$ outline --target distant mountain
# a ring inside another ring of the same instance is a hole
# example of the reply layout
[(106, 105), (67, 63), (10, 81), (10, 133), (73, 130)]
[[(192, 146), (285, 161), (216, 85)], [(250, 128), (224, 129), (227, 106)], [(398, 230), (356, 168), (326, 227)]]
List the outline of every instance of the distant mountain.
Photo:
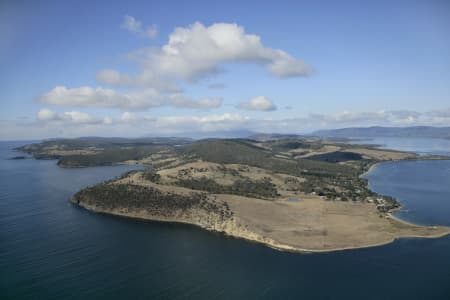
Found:
[(246, 138), (249, 136), (254, 135), (257, 133), (256, 132), (244, 129), (240, 130), (225, 130), (206, 132), (186, 132), (181, 135), (184, 136), (189, 137), (195, 139), (216, 138)]
[(450, 139), (450, 127), (437, 127), (425, 126), (403, 127), (384, 127), (377, 126), (373, 127), (358, 127), (316, 131), (311, 134), (315, 136), (326, 137), (344, 137), (348, 138), (371, 137), (412, 137), (435, 138), (439, 138)]
[(304, 137), (305, 136), (294, 134), (288, 134), (268, 133), (258, 133), (260, 134), (255, 134), (247, 136), (247, 138), (253, 140), (263, 142), (270, 141), (274, 141), (286, 139), (295, 139)]

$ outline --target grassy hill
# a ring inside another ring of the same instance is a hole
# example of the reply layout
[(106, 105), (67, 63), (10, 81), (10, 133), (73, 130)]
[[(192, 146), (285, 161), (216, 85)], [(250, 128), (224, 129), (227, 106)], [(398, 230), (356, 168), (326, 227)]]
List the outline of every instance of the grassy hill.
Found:
[(199, 141), (183, 147), (182, 151), (195, 155), (204, 160), (217, 163), (232, 164), (242, 164), (271, 170), (275, 172), (288, 174), (297, 176), (306, 175), (328, 176), (349, 175), (353, 175), (357, 172), (353, 168), (320, 161), (316, 161), (305, 159), (292, 159), (276, 157), (276, 153), (256, 146), (245, 140), (235, 140), (207, 140)]

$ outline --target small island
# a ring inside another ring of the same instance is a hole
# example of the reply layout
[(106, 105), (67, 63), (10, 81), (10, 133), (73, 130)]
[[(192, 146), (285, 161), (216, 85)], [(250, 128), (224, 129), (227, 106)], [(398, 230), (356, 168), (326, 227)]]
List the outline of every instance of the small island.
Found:
[(53, 140), (17, 148), (41, 159), (57, 159), (60, 167), (83, 167), (99, 165), (128, 164), (149, 165), (148, 169), (129, 172), (120, 177), (79, 191), (70, 199), (73, 204), (95, 212), (150, 220), (193, 224), (205, 229), (264, 244), (276, 249), (300, 252), (322, 252), (367, 247), (389, 243), (398, 238), (409, 237), (440, 237), (450, 233), (450, 228), (438, 226), (427, 227), (411, 224), (398, 219), (390, 213), (400, 208), (400, 204), (390, 196), (376, 194), (368, 188), (368, 181), (361, 176), (377, 163), (394, 160), (449, 159), (441, 156), (419, 156), (413, 153), (377, 149), (372, 145), (352, 145), (339, 140), (329, 140), (312, 137), (258, 135), (245, 139), (210, 139), (194, 141), (187, 139), (167, 138), (149, 139), (93, 139)]

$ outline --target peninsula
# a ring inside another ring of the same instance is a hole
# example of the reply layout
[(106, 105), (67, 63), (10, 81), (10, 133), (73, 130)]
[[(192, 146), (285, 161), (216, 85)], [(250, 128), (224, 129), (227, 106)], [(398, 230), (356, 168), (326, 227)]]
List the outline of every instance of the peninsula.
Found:
[(60, 167), (82, 167), (99, 165), (126, 164), (149, 165), (148, 169), (129, 172), (120, 177), (79, 191), (72, 197), (71, 202), (94, 212), (151, 220), (194, 224), (204, 229), (221, 232), (227, 235), (261, 243), (277, 249), (304, 252), (321, 252), (366, 247), (385, 244), (402, 237), (440, 237), (450, 233), (450, 228), (437, 226), (429, 227), (414, 225), (395, 218), (390, 212), (400, 208), (400, 204), (389, 196), (377, 194), (367, 188), (367, 180), (360, 176), (377, 163), (394, 160), (445, 159), (439, 156), (419, 156), (413, 153), (385, 150), (368, 145), (358, 145), (310, 137), (281, 137), (276, 138), (222, 139), (193, 140), (172, 138), (164, 139), (105, 139), (93, 138), (66, 140), (52, 140), (17, 148), (41, 159), (57, 159)]

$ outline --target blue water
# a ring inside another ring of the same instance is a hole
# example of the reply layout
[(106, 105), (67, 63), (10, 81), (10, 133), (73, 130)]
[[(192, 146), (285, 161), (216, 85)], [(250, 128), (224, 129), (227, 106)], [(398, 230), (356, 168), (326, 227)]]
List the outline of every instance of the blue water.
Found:
[[(450, 238), (432, 239), (402, 239), (386, 246), (322, 254), (298, 254), (281, 252), (256, 244), (205, 231), (192, 226), (132, 220), (91, 213), (73, 206), (67, 202), (71, 195), (82, 187), (116, 176), (130, 168), (124, 166), (81, 169), (61, 169), (56, 166), (55, 161), (21, 160), (5, 160), (4, 158), (17, 155), (9, 150), (18, 143), (0, 143), (0, 299), (344, 299), (450, 299)], [(432, 201), (436, 208), (417, 209), (416, 215), (427, 223), (450, 224), (444, 213), (435, 212), (440, 209), (448, 211), (449, 203), (448, 182), (448, 176), (427, 177), (440, 167), (419, 162), (410, 166), (405, 172), (423, 173), (428, 179), (427, 188), (437, 192), (428, 196), (425, 201)], [(418, 183), (412, 175), (411, 182), (404, 182), (392, 191), (407, 190), (412, 186), (417, 187), (410, 193), (416, 193), (424, 183), (422, 177)], [(414, 207), (409, 193), (405, 191), (404, 202), (407, 207)], [(380, 167), (372, 173), (374, 182), (383, 175)], [(381, 186), (370, 180), (375, 189)]]
[(369, 188), (379, 193), (393, 196), (403, 204), (403, 209), (395, 214), (403, 219), (425, 225), (445, 225), (450, 226), (450, 160), (440, 160), (438, 161), (414, 161), (392, 162), (383, 163), (375, 166), (365, 177), (369, 179)]
[(392, 149), (402, 151), (414, 152), (420, 154), (424, 155), (429, 154), (446, 155), (450, 155), (450, 140), (444, 139), (418, 138), (404, 138), (382, 137), (377, 137), (375, 138), (359, 139), (350, 143), (363, 144), (373, 144), (380, 145), (380, 148), (385, 149)]

